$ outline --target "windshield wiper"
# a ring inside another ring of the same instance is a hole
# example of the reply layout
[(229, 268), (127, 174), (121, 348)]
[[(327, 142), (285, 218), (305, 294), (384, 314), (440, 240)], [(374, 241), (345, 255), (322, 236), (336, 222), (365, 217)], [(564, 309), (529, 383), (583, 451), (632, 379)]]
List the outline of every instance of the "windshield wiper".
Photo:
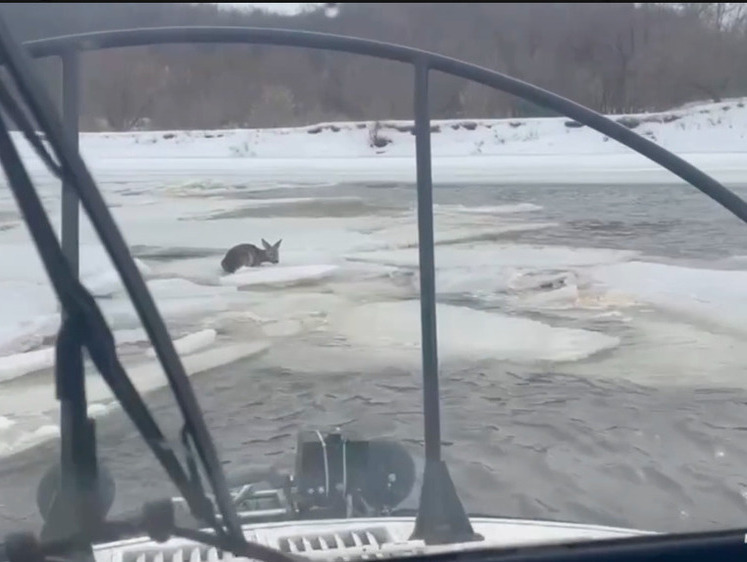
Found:
[[(188, 504), (194, 516), (214, 528), (216, 539), (223, 548), (244, 555), (247, 547), (217, 454), (188, 379), (163, 322), (121, 235), (77, 150), (63, 132), (57, 112), (43, 87), (31, 69), (32, 61), (12, 37), (4, 20), (0, 16), (0, 60), (5, 66), (30, 115), (46, 138), (57, 159), (52, 157), (37, 136), (32, 125), (4, 82), (0, 80), (0, 103), (8, 117), (14, 121), (51, 171), (75, 191), (122, 279), (167, 376), (184, 419), (184, 442), (193, 446), (213, 493), (221, 518), (217, 517), (213, 506), (200, 485), (196, 468), (189, 464), (185, 470), (126, 373), (117, 356), (114, 338), (95, 300), (78, 279), (63, 253), (51, 224), (13, 142), (4, 116), (0, 113), (0, 158), (11, 188), (63, 310), (63, 320), (57, 344), (57, 395), (62, 403), (63, 481), (72, 473), (78, 531), (89, 545), (103, 523), (103, 517), (90, 502), (90, 490), (95, 489), (97, 467), (93, 421), (87, 418), (81, 349), (85, 347), (95, 365)], [(276, 551), (269, 551), (283, 559), (289, 558)]]

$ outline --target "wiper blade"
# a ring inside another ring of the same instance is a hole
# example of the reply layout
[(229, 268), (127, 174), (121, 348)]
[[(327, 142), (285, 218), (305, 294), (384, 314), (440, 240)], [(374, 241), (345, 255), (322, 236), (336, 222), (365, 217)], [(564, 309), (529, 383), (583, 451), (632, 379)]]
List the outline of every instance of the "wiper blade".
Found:
[(70, 316), (77, 319), (78, 328), (82, 331), (81, 338), (97, 368), (110, 387), (179, 489), (188, 495), (187, 500), (192, 507), (196, 505), (188, 479), (173, 451), (165, 445), (165, 438), (139, 395), (126, 374), (116, 355), (114, 339), (93, 297), (73, 274), (64, 256), (38, 196), (25, 170), (5, 124), (0, 116), (0, 157), (11, 187), (36, 245), (42, 256), (42, 260), (62, 306)]
[[(84, 328), (84, 343), (98, 369), (172, 480), (197, 516), (203, 519), (212, 517), (217, 532), (226, 532), (236, 541), (244, 541), (240, 525), (217, 454), (184, 369), (153, 300), (104, 201), (80, 156), (65, 135), (55, 109), (44, 88), (31, 70), (33, 62), (13, 39), (4, 20), (0, 16), (0, 56), (22, 97), (56, 155), (59, 163), (59, 174), (74, 189), (118, 272), (158, 356), (185, 421), (185, 425), (213, 492), (225, 529), (221, 529), (211, 509), (209, 513), (171, 448), (167, 446), (161, 432), (117, 358), (113, 337), (94, 299), (72, 272), (62, 252), (50, 223), (4, 123), (0, 117), (0, 154), (12, 189), (56, 293), (65, 311), (75, 316)], [(9, 114), (24, 122), (11, 103)], [(54, 169), (56, 165), (50, 158), (42, 157), (46, 164)], [(42, 143), (31, 142), (38, 153)], [(28, 137), (28, 128), (22, 129)]]

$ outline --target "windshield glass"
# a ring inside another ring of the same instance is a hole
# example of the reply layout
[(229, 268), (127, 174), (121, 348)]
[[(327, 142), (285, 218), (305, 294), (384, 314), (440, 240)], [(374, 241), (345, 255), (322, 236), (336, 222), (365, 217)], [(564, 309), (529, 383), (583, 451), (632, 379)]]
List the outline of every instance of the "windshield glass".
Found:
[[(433, 73), (431, 91), (437, 313), (443, 455), (466, 512), (673, 532), (739, 526), (747, 513), (743, 401), (746, 254), (743, 223), (671, 173), (580, 123), (475, 84)], [(411, 451), (422, 474), (423, 408), (419, 261), (411, 67), (357, 56), (258, 46), (184, 45), (104, 50), (81, 54), (79, 146), (170, 331), (229, 477), (253, 468), (293, 473), (298, 432), (341, 428), (365, 439), (392, 439)], [(286, 14), (204, 4), (102, 5), (5, 4), (0, 10), (21, 41), (96, 30), (189, 24), (285, 27), (375, 38), (420, 47), (496, 69), (559, 93), (602, 113), (692, 162), (742, 196), (747, 195), (747, 69), (743, 55), (747, 34), (741, 5), (399, 4), (285, 5)], [(52, 373), (60, 309), (9, 189), (0, 190), (0, 296), (5, 302), (0, 330), (0, 528), (7, 532), (42, 523), (35, 498), (38, 482), (59, 457), (59, 410)], [(87, 218), (80, 216), (80, 275), (112, 328), (121, 360), (175, 447), (182, 419), (138, 317)], [(128, 513), (155, 496), (178, 494), (90, 362), (86, 362), (89, 414), (97, 419), (98, 455), (118, 484), (113, 514)], [(62, 213), (60, 186), (18, 131), (13, 135), (59, 233)], [(36, 69), (51, 91), (62, 89), (58, 61), (42, 59)], [(398, 507), (418, 509), (419, 481)]]

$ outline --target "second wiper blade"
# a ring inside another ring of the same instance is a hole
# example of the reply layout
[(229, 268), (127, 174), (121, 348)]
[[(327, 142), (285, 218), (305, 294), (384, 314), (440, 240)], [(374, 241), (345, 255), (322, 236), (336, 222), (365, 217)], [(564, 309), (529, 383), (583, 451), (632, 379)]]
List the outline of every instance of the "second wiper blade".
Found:
[(84, 332), (81, 337), (94, 363), (138, 429), (144, 437), (178, 488), (183, 492), (190, 505), (196, 505), (189, 481), (176, 456), (166, 444), (165, 438), (125, 372), (116, 355), (114, 339), (94, 299), (83, 285), (74, 276), (64, 256), (38, 196), (22, 164), (7, 128), (0, 115), (0, 160), (8, 176), (10, 185), (34, 240), (42, 256), (42, 261), (63, 307), (69, 315), (79, 318), (79, 326)]
[[(63, 178), (76, 192), (108, 254), (118, 272), (157, 354), (174, 394), (213, 492), (227, 532), (238, 540), (243, 540), (243, 534), (218, 457), (187, 376), (153, 300), (103, 199), (76, 149), (67, 139), (54, 107), (46, 91), (32, 71), (32, 61), (14, 40), (4, 20), (0, 16), (0, 58), (13, 78), (20, 93), (56, 154)], [(16, 196), (51, 281), (62, 304), (69, 313), (82, 315), (87, 329), (86, 345), (96, 365), (122, 403), (124, 408), (185, 498), (194, 496), (184, 470), (172, 451), (165, 447), (158, 428), (118, 360), (111, 333), (94, 300), (69, 269), (48, 219), (6, 128), (2, 127), (3, 163)], [(191, 508), (201, 511), (198, 501)]]

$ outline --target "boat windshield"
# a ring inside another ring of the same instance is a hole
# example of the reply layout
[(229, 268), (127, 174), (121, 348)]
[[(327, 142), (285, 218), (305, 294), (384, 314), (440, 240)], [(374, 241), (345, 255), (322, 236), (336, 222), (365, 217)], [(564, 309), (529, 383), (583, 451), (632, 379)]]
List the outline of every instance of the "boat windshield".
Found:
[[(96, 473), (110, 517), (129, 518), (153, 498), (174, 498), (178, 513), (237, 541), (240, 523), (285, 518), (288, 504), (241, 505), (242, 486), (287, 491), (307, 468), (297, 455), (322, 453), (326, 462), (295, 491), (332, 518), (424, 515), (422, 492), (431, 477), (462, 540), (476, 530), (463, 516), (531, 519), (666, 533), (710, 531), (744, 525), (747, 503), (744, 391), (747, 252), (744, 247), (747, 185), (747, 83), (743, 50), (747, 29), (740, 5), (566, 4), (317, 4), (287, 15), (207, 4), (5, 5), (0, 7), (0, 149), (4, 171), (0, 198), (0, 535), (63, 520), (52, 492), (66, 480), (72, 499)], [(360, 36), (370, 22), (375, 36), (454, 55), (556, 90), (698, 167), (699, 192), (682, 178), (584, 123), (461, 79), (432, 72), (425, 88), (413, 66), (348, 54), (260, 45), (118, 45), (117, 38), (63, 52), (40, 40), (84, 32), (186, 24), (298, 28)], [(680, 68), (685, 46), (700, 57), (719, 57), (725, 67)], [(426, 221), (432, 208), (435, 285), (429, 281)], [(430, 95), (430, 112), (413, 113), (413, 84)], [(334, 506), (329, 494), (348, 487), (348, 475), (361, 488)], [(360, 474), (344, 449), (373, 459)], [(435, 293), (434, 318), (422, 296)], [(558, 22), (552, 35), (541, 31), (549, 19)], [(432, 202), (418, 192), (432, 181)], [(442, 29), (427, 41), (423, 29)], [(433, 163), (416, 172), (416, 159)]]

